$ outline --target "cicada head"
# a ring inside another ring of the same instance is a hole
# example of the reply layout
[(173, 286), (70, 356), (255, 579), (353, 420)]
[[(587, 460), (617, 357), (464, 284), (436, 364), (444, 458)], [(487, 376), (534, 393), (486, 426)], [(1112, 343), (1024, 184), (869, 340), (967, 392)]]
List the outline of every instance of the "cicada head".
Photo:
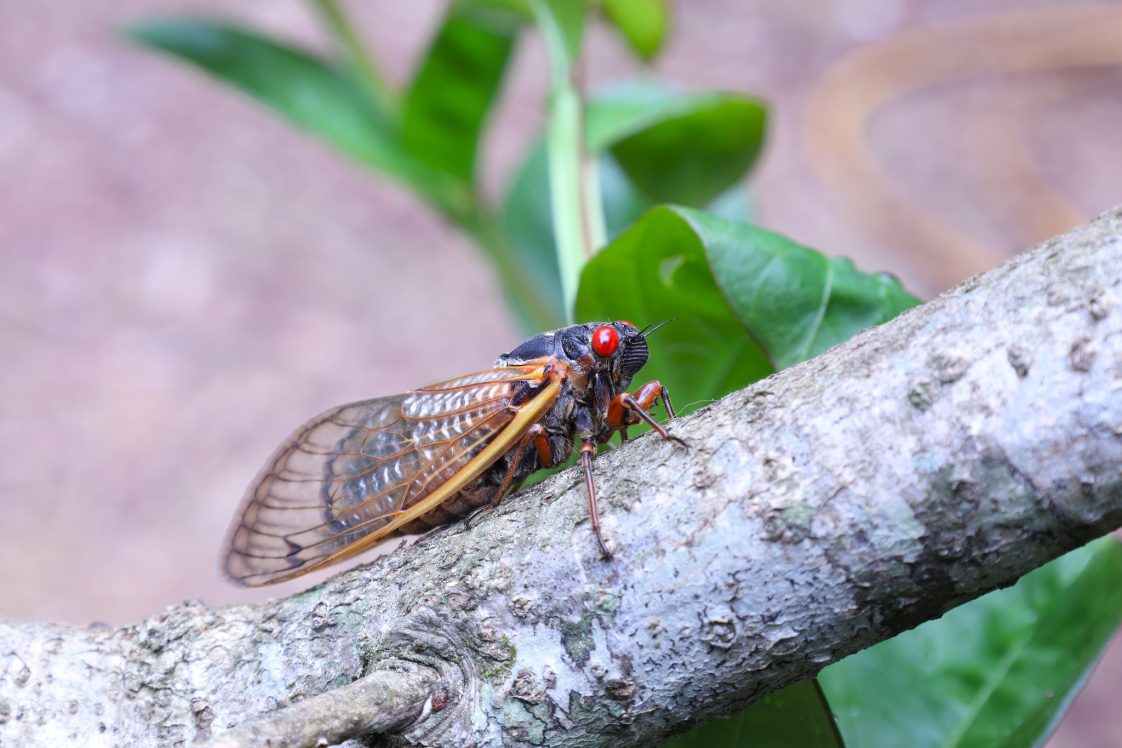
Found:
[(628, 321), (579, 324), (540, 334), (524, 342), (509, 353), (500, 356), (496, 362), (497, 366), (519, 365), (551, 356), (564, 360), (582, 379), (595, 374), (615, 382), (617, 391), (626, 388), (634, 376), (648, 360), (649, 352), (644, 332)]
[(636, 373), (641, 369), (648, 359), (649, 351), (645, 338), (639, 329), (626, 320), (606, 323), (593, 323), (566, 328), (561, 333), (561, 346), (566, 357), (588, 373), (604, 376), (614, 382), (618, 391), (626, 388)]

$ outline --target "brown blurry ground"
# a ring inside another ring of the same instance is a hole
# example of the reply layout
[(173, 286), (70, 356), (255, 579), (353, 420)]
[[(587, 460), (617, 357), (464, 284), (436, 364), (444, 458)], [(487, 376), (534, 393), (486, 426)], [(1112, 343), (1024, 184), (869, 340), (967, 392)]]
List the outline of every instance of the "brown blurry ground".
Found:
[[(159, 12), (207, 11), (245, 20), (312, 46), (324, 45), (306, 5), (292, 0), (256, 0), (241, 3), (97, 0), (52, 5), (0, 0), (0, 525), (0, 615), (78, 622), (134, 620), (187, 597), (222, 605), (292, 592), (308, 580), (258, 594), (232, 589), (218, 578), (215, 559), (231, 510), (266, 455), (296, 424), (329, 405), (402, 389), (486, 365), (518, 339), (487, 268), (464, 239), (391, 184), (370, 176), (247, 101), (181, 66), (122, 44), (113, 30)], [(1035, 1), (905, 0), (691, 0), (679, 3), (674, 36), (654, 73), (684, 86), (753, 91), (773, 104), (768, 150), (751, 183), (759, 222), (827, 252), (852, 256), (863, 269), (892, 271), (921, 295), (929, 295), (1122, 201), (1122, 5)], [(541, 46), (533, 39), (520, 49), (486, 152), (488, 190), (497, 195), (541, 119), (545, 76)], [(436, 0), (364, 3), (357, 17), (391, 75), (401, 81), (442, 10)], [(1122, 647), (1114, 646), (1050, 746), (1116, 746), (1122, 723), (1114, 706), (1122, 681)], [(592, 84), (641, 72), (612, 36), (600, 29), (593, 35), (586, 68)]]

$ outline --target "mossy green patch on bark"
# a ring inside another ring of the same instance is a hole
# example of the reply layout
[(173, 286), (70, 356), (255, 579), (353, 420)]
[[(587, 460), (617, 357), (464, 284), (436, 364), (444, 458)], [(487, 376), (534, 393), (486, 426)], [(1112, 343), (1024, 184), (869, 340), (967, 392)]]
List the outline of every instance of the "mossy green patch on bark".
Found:
[(577, 621), (564, 622), (561, 627), (562, 645), (570, 657), (577, 665), (584, 666), (589, 662), (592, 651), (595, 647), (592, 634), (593, 614), (586, 613)]

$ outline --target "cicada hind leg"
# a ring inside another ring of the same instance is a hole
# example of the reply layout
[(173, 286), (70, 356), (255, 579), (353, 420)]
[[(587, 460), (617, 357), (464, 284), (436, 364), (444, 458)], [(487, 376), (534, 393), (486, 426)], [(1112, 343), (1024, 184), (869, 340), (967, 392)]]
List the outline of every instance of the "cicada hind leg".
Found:
[[(610, 403), (605, 420), (612, 431), (619, 431), (622, 441), (627, 441), (627, 427), (643, 422), (647, 422), (662, 439), (671, 440), (687, 448), (686, 441), (672, 434), (648, 412), (660, 398), (670, 419), (676, 418), (676, 414), (666, 388), (656, 380), (641, 386), (634, 395), (625, 391), (614, 397)], [(591, 462), (597, 448), (596, 440), (589, 439), (583, 442), (580, 449), (580, 457), (586, 484), (591, 524), (603, 557), (608, 560), (612, 555), (604, 541), (601, 530), (594, 482), (591, 469)]]
[(538, 465), (542, 468), (554, 467), (555, 461), (548, 433), (540, 423), (531, 426), (512, 451), (510, 461), (499, 486), (489, 501), (472, 512), (465, 518), (465, 528), (470, 529), (472, 522), (480, 516), (498, 506), (507, 494), (516, 492), (527, 475), (526, 471), (520, 470), (530, 448), (537, 453)]

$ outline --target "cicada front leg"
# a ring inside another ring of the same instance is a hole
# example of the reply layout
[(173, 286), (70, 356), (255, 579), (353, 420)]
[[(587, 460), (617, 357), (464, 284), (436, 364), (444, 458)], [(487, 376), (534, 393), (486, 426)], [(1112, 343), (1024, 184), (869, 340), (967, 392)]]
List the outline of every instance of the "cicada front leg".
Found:
[(661, 438), (672, 440), (684, 446), (689, 446), (681, 439), (673, 435), (650, 415), (649, 410), (660, 397), (670, 419), (676, 418), (676, 414), (667, 390), (658, 380), (647, 383), (638, 389), (634, 395), (625, 391), (613, 398), (609, 405), (606, 420), (611, 428), (620, 432), (622, 442), (627, 440), (627, 428), (642, 421), (648, 423)]
[[(685, 441), (669, 433), (667, 429), (650, 415), (649, 410), (660, 398), (670, 418), (676, 415), (665, 387), (656, 380), (644, 385), (633, 395), (627, 392), (620, 393), (610, 401), (605, 421), (611, 429), (619, 432), (622, 440), (626, 442), (626, 431), (628, 427), (644, 421), (662, 438), (674, 441), (683, 446), (688, 446)], [(603, 558), (610, 559), (612, 555), (603, 538), (600, 525), (595, 486), (591, 468), (592, 459), (597, 450), (597, 441), (606, 441), (606, 436), (602, 433), (599, 439), (590, 438), (582, 440), (580, 455), (586, 486), (591, 524)]]
[(602, 534), (596, 496), (595, 484), (591, 468), (592, 459), (597, 450), (596, 441), (590, 438), (582, 441), (579, 454), (586, 485), (586, 493), (588, 501), (590, 519), (593, 531), (600, 549), (602, 558), (609, 559), (613, 556), (605, 542)]

